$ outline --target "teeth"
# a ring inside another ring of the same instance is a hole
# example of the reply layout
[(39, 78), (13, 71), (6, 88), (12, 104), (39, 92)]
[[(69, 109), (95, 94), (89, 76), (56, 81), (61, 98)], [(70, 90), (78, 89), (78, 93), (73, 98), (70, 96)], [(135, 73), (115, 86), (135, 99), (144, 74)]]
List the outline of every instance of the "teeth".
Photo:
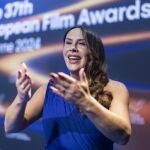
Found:
[(75, 60), (80, 60), (80, 57), (76, 56), (70, 56), (67, 58)]

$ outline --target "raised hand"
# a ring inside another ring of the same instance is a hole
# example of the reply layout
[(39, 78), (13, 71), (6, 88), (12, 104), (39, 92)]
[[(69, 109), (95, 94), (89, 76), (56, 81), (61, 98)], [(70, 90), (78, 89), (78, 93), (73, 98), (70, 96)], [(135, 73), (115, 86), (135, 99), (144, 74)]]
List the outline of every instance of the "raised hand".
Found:
[(21, 101), (23, 102), (27, 102), (31, 96), (31, 89), (32, 83), (31, 78), (29, 74), (28, 69), (25, 63), (22, 63), (21, 67), (18, 71), (18, 75), (16, 80), (16, 84), (18, 95)]
[(81, 68), (79, 72), (79, 80), (77, 80), (70, 76), (66, 74), (61, 72), (57, 73), (51, 73), (50, 76), (50, 82), (52, 83), (51, 90), (55, 93), (63, 97), (64, 97), (64, 99), (72, 103), (74, 103), (78, 105), (87, 99), (91, 96), (89, 90), (88, 83), (86, 75), (84, 71), (84, 68)]

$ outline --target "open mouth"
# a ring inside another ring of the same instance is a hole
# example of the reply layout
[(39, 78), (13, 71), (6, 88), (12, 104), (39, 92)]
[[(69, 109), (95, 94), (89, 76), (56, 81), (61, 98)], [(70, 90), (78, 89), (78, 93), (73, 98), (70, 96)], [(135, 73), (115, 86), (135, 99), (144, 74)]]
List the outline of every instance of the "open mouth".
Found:
[(81, 57), (77, 55), (68, 55), (69, 64), (70, 63), (74, 63), (72, 64), (77, 63), (81, 60)]

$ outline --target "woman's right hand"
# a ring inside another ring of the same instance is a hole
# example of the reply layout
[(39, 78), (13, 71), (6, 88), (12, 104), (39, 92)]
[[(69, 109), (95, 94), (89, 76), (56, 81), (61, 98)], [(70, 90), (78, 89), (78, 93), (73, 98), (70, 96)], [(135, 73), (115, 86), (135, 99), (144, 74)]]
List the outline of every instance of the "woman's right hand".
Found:
[(28, 69), (25, 63), (22, 63), (21, 67), (18, 71), (18, 75), (16, 81), (16, 85), (19, 98), (21, 101), (21, 102), (25, 103), (24, 102), (26, 103), (31, 97), (31, 88), (32, 84), (31, 77), (29, 74)]

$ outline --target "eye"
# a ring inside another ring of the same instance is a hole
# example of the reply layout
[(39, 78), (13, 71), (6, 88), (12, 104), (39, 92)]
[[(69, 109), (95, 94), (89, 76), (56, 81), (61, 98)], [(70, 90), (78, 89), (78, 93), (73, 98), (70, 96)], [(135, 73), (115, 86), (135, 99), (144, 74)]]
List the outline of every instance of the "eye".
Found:
[(85, 43), (83, 42), (79, 43), (82, 45), (85, 45)]
[(79, 42), (80, 45), (86, 46), (86, 43), (84, 42)]
[(68, 45), (73, 43), (70, 41), (67, 41), (64, 43)]

